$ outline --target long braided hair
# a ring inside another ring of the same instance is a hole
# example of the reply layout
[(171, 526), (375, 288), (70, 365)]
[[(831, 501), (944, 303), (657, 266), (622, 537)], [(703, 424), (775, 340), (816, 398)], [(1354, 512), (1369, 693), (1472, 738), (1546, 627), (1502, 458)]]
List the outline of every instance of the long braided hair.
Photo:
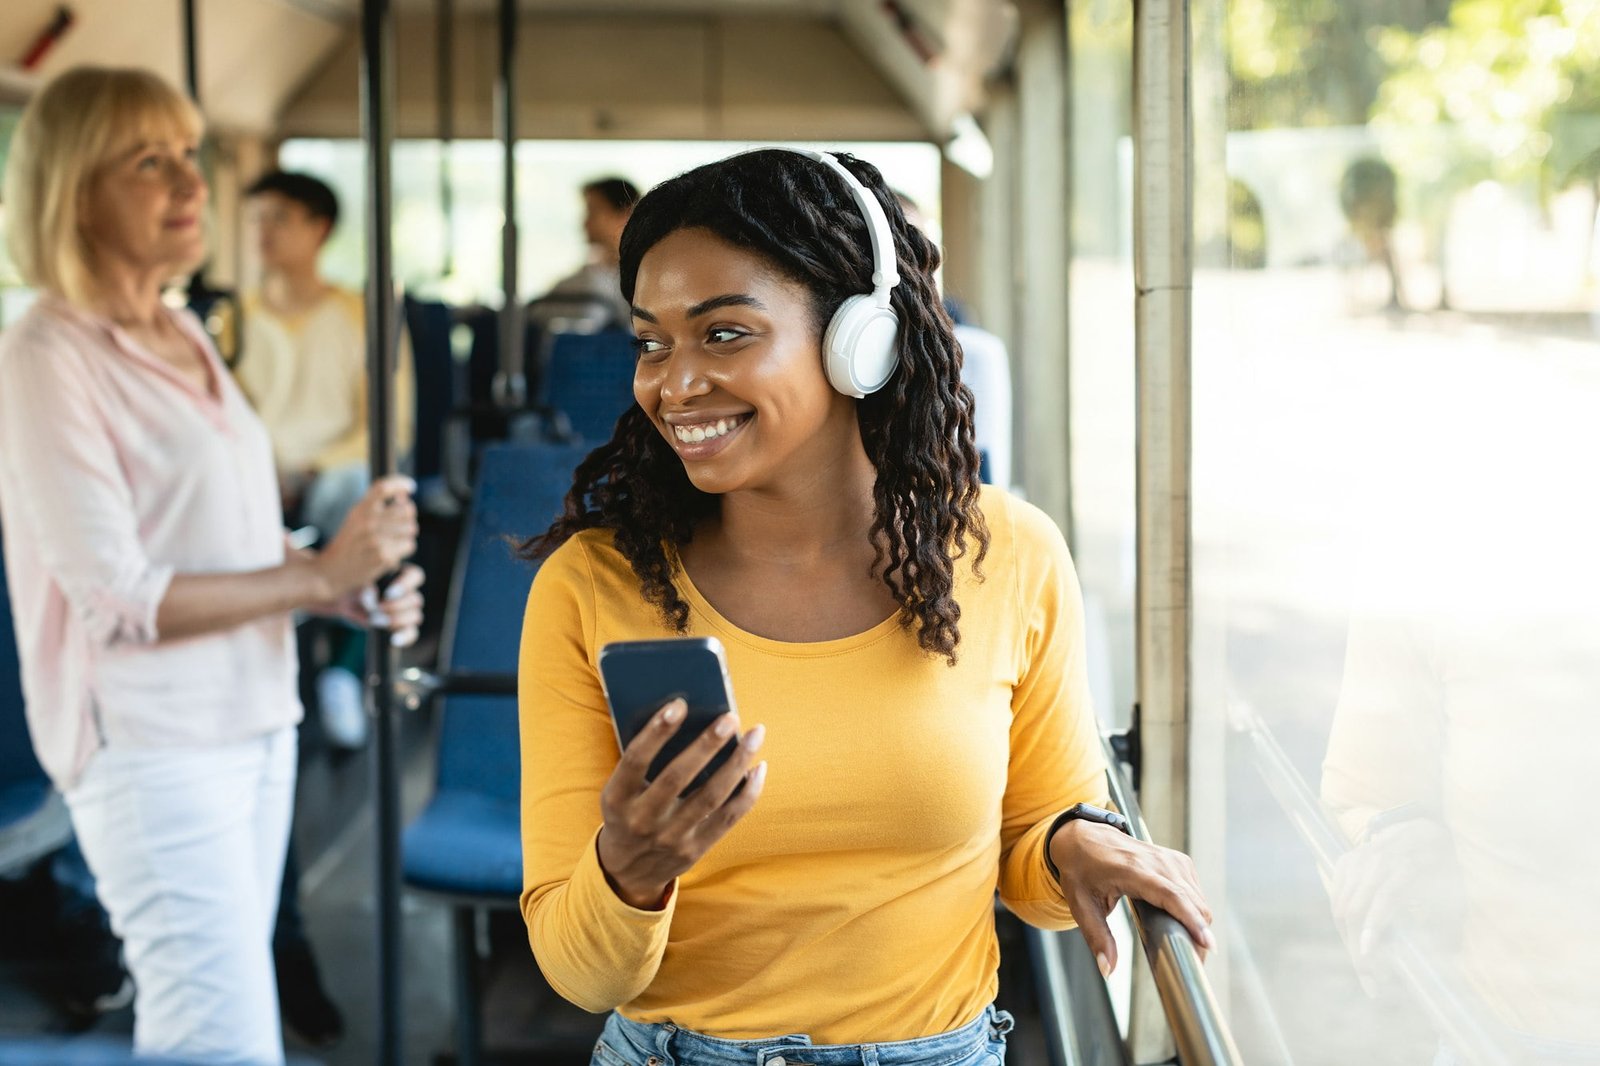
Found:
[[(840, 152), (837, 157), (879, 201), (890, 223), (901, 281), (891, 295), (900, 323), (898, 364), (883, 388), (859, 401), (857, 415), (865, 451), (876, 469), (873, 575), (885, 583), (900, 606), (901, 626), (915, 629), (920, 648), (955, 663), (960, 609), (953, 596), (956, 562), (975, 546), (974, 568), (980, 567), (990, 539), (979, 506), (979, 461), (973, 430), (974, 395), (959, 381), (962, 355), (933, 280), (940, 259), (937, 247), (907, 221), (897, 198), (873, 165)], [(817, 161), (784, 150), (761, 150), (735, 156), (691, 170), (656, 187), (637, 204), (621, 240), (621, 291), (631, 303), (641, 261), (652, 246), (679, 229), (702, 228), (765, 259), (781, 274), (809, 290), (817, 338), (846, 297), (871, 291), (872, 261), (867, 223), (841, 176)], [(717, 512), (720, 498), (696, 489), (672, 448), (641, 409), (634, 405), (617, 421), (611, 440), (592, 451), (578, 467), (562, 514), (545, 532), (519, 545), (525, 558), (542, 559), (581, 530), (607, 528), (640, 581), (642, 594), (680, 633), (688, 626), (689, 608), (674, 583), (676, 549), (691, 540), (697, 523)]]

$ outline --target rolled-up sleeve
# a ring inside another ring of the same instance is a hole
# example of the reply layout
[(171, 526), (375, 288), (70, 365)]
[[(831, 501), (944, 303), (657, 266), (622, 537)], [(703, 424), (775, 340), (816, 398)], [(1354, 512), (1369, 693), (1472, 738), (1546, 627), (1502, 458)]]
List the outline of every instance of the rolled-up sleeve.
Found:
[(8, 511), (27, 525), (46, 571), (81, 622), (91, 644), (100, 647), (157, 641), (157, 612), (175, 569), (150, 560), (141, 541), (134, 499), (107, 422), (88, 386), (89, 365), (67, 344), (40, 338), (37, 343), (11, 343), (0, 357), (0, 456), (7, 473), (0, 491), (9, 492)]

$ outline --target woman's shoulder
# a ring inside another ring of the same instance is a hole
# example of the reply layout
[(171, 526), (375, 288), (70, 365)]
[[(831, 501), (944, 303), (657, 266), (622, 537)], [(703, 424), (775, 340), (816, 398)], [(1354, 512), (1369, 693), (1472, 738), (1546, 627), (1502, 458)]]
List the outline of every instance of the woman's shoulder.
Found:
[(68, 359), (83, 350), (89, 318), (57, 298), (45, 296), (38, 299), (16, 320), (0, 331), (0, 371), (12, 377), (28, 368), (61, 371), (63, 359)]
[(631, 569), (626, 559), (616, 547), (613, 533), (610, 529), (592, 528), (573, 534), (540, 563), (536, 586), (558, 584), (589, 589), (597, 599), (613, 594), (620, 586), (624, 586)]
[(991, 537), (990, 554), (999, 551), (1031, 560), (1043, 556), (1047, 557), (1066, 553), (1066, 543), (1062, 531), (1051, 517), (1041, 509), (1001, 487), (986, 484), (980, 491), (979, 505)]

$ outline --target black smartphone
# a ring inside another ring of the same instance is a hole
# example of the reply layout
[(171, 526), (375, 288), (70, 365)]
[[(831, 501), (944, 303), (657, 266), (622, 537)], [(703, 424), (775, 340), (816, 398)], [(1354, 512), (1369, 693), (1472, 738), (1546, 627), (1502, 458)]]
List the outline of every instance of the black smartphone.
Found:
[[(599, 660), (601, 679), (621, 748), (626, 748), (666, 702), (683, 697), (688, 713), (677, 731), (652, 761), (646, 776), (650, 781), (720, 715), (736, 709), (723, 646), (715, 637), (679, 638), (608, 643), (600, 649)], [(739, 738), (734, 735), (680, 795), (686, 795), (703, 785), (734, 754)]]

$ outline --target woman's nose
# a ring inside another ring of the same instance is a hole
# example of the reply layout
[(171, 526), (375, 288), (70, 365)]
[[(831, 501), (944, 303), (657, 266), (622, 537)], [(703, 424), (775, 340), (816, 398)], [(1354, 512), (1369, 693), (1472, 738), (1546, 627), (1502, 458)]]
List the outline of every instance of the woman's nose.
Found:
[(690, 398), (708, 393), (711, 388), (700, 359), (692, 352), (680, 348), (670, 355), (664, 367), (660, 391), (662, 400), (668, 403), (677, 403)]
[(196, 161), (185, 159), (178, 162), (173, 168), (172, 181), (174, 194), (183, 198), (202, 198), (206, 195), (207, 189), (204, 177)]

